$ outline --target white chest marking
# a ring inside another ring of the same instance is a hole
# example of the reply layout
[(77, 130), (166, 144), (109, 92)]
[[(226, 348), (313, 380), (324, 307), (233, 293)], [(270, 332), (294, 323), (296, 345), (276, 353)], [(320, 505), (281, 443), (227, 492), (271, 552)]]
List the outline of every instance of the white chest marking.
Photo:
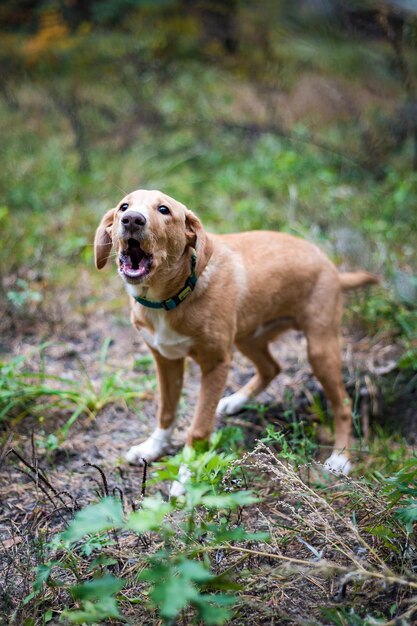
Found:
[(177, 359), (186, 357), (194, 341), (189, 337), (178, 333), (170, 328), (166, 321), (166, 315), (170, 315), (164, 311), (152, 311), (152, 323), (155, 329), (153, 333), (146, 329), (141, 330), (142, 337), (148, 345), (159, 352), (163, 356), (168, 359)]

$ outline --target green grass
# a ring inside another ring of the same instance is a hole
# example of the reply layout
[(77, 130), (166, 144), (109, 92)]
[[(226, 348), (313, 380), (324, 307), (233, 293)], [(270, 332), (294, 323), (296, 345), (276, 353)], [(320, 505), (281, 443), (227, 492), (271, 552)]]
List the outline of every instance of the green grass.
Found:
[[(0, 423), (15, 426), (27, 416), (37, 417), (40, 427), (39, 447), (50, 453), (65, 441), (72, 426), (80, 416), (93, 418), (107, 405), (117, 403), (129, 404), (134, 400), (139, 400), (145, 396), (149, 388), (148, 374), (141, 371), (141, 375), (134, 380), (128, 379), (124, 371), (113, 369), (105, 363), (111, 339), (102, 345), (98, 375), (98, 381), (93, 381), (82, 361), (78, 361), (78, 366), (70, 373), (76, 377), (54, 375), (46, 369), (47, 345), (34, 350), (30, 356), (19, 356), (0, 364)], [(65, 415), (64, 423), (47, 435), (42, 436), (44, 425), (58, 418), (60, 422)], [(29, 364), (28, 360), (33, 361), (35, 356), (37, 365)]]
[[(17, 183), (11, 187), (7, 185), (14, 161), (6, 156), (6, 166), (0, 178), (4, 204), (0, 212), (0, 220), (6, 244), (0, 253), (0, 265), (3, 276), (8, 277), (3, 283), (4, 296), (10, 311), (20, 316), (40, 299), (46, 312), (51, 306), (57, 288), (67, 287), (76, 292), (81, 268), (90, 268), (95, 281), (92, 265), (92, 243), (94, 231), (102, 214), (119, 200), (125, 191), (139, 187), (160, 188), (184, 202), (200, 215), (208, 228), (220, 232), (265, 228), (285, 230), (318, 242), (338, 262), (346, 262), (351, 267), (363, 266), (378, 272), (384, 280), (384, 291), (364, 302), (360, 312), (371, 329), (375, 317), (398, 326), (398, 315), (392, 315), (401, 306), (403, 297), (413, 300), (406, 305), (415, 306), (415, 287), (404, 287), (397, 278), (401, 273), (410, 284), (414, 281), (412, 259), (417, 225), (413, 205), (416, 195), (415, 174), (391, 174), (380, 184), (353, 168), (348, 175), (342, 174), (337, 160), (311, 146), (295, 146), (278, 137), (264, 136), (245, 146), (233, 132), (226, 137), (214, 131), (195, 148), (195, 134), (185, 129), (165, 134), (141, 132), (140, 143), (121, 154), (102, 149), (92, 150), (93, 174), (80, 175), (65, 144), (32, 139), (37, 159), (28, 160)], [(16, 149), (16, 133), (6, 138), (7, 151)]]

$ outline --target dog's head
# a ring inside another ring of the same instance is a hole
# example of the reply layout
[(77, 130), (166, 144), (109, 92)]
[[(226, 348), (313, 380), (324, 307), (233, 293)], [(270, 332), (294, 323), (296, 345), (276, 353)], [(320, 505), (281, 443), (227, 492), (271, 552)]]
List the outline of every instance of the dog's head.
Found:
[(195, 248), (197, 255), (197, 274), (201, 273), (208, 262), (212, 252), (212, 245), (199, 219), (181, 203), (159, 191), (137, 190), (124, 197), (115, 208), (111, 209), (104, 215), (96, 232), (94, 245), (96, 266), (99, 270), (104, 267), (114, 246), (120, 275), (127, 284), (151, 284), (153, 277), (160, 275), (161, 271), (175, 268), (188, 249)]

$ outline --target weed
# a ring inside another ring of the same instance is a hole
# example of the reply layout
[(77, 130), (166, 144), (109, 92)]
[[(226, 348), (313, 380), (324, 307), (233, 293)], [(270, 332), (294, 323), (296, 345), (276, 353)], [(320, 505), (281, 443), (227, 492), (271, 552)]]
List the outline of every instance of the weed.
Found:
[(208, 448), (202, 451), (197, 448), (185, 447), (180, 453), (173, 457), (168, 457), (163, 468), (155, 471), (155, 480), (159, 481), (164, 480), (172, 481), (177, 479), (179, 468), (184, 464), (188, 467), (191, 472), (191, 484), (197, 486), (201, 483), (208, 484), (214, 489), (220, 488), (222, 482), (229, 469), (230, 464), (236, 459), (236, 454), (238, 449), (238, 444), (243, 436), (240, 428), (234, 427), (227, 427), (214, 432), (208, 443), (203, 445)]
[[(322, 616), (327, 622), (336, 626), (375, 626), (380, 622), (373, 617), (367, 618), (363, 618), (358, 615), (354, 609), (337, 608), (334, 607), (330, 608), (326, 608), (322, 609)], [(384, 619), (379, 623), (384, 623)]]
[[(41, 441), (40, 445), (51, 452), (65, 440), (71, 427), (81, 415), (93, 417), (108, 404), (118, 402), (129, 402), (144, 396), (147, 385), (147, 376), (142, 377), (142, 385), (128, 381), (122, 372), (112, 370), (106, 366), (106, 358), (111, 340), (109, 338), (102, 346), (100, 360), (100, 377), (98, 385), (94, 382), (80, 360), (76, 379), (51, 374), (46, 371), (45, 362), (48, 344), (45, 344), (28, 356), (18, 356), (8, 362), (0, 363), (0, 420), (15, 424), (27, 415), (37, 415), (42, 426), (46, 419), (58, 411), (67, 415), (64, 425)], [(37, 354), (39, 362), (38, 368), (28, 367), (28, 360)]]
[(388, 433), (383, 429), (375, 424), (373, 431), (373, 435), (366, 447), (362, 450), (367, 453), (363, 461), (358, 464), (357, 470), (360, 475), (364, 474), (371, 480), (376, 476), (375, 480), (379, 483), (379, 480), (385, 481), (386, 477), (397, 473), (402, 467), (404, 462), (410, 455), (410, 449), (404, 440), (397, 434)]
[[(71, 623), (100, 623), (108, 618), (127, 619), (133, 610), (136, 616), (146, 613), (148, 622), (156, 612), (164, 625), (174, 624), (181, 614), (188, 624), (197, 619), (206, 624), (236, 623), (232, 614), (255, 602), (263, 577), (267, 577), (270, 594), (277, 586), (290, 585), (296, 594), (313, 582), (317, 588), (332, 588), (339, 599), (317, 607), (314, 615), (338, 626), (369, 626), (379, 619), (403, 619), (405, 624), (417, 610), (413, 594), (417, 588), (415, 573), (415, 538), (410, 528), (416, 518), (414, 505), (417, 460), (411, 457), (400, 471), (388, 478), (380, 477), (378, 487), (366, 480), (332, 482), (313, 487), (306, 484), (292, 464), (293, 459), (274, 453), (262, 443), (241, 460), (212, 448), (200, 454), (192, 450), (171, 460), (166, 470), (159, 472), (157, 478), (176, 478), (179, 465), (186, 463), (193, 475), (182, 498), (165, 501), (158, 495), (144, 497), (136, 510), (124, 511), (119, 499), (107, 497), (77, 512), (67, 528), (48, 542), (44, 562), (37, 569), (32, 593), (25, 599), (28, 607), (42, 607), (43, 598), (49, 597), (49, 607), (60, 601), (58, 595), (66, 594), (65, 619)], [(231, 476), (243, 469), (263, 493), (262, 503), (249, 491), (230, 491)], [(242, 513), (247, 508), (265, 522), (254, 532), (248, 532), (242, 524)], [(360, 609), (358, 600), (366, 589), (368, 601), (366, 607)], [(263, 605), (258, 605), (259, 617), (268, 611), (268, 603), (263, 595)], [(249, 572), (240, 571), (240, 563), (253, 559)], [(242, 586), (246, 587), (244, 599), (236, 595)], [(378, 603), (382, 593), (385, 602)]]
[[(347, 598), (347, 586), (354, 585), (349, 596), (349, 602), (356, 607), (355, 595), (361, 585), (368, 585), (368, 599), (375, 593), (376, 605), (379, 592), (384, 591), (384, 603), (378, 608), (376, 617), (386, 616), (395, 604), (395, 616), (406, 619), (417, 611), (416, 598), (411, 599), (412, 605), (402, 612), (394, 602), (396, 584), (411, 591), (417, 588), (415, 573), (415, 537), (410, 534), (410, 523), (416, 519), (413, 506), (406, 508), (415, 494), (416, 463), (414, 458), (410, 458), (404, 471), (400, 471), (389, 479), (381, 477), (378, 489), (365, 479), (353, 480), (345, 478), (341, 481), (313, 487), (307, 485), (288, 461), (275, 454), (261, 443), (255, 451), (247, 455), (244, 464), (248, 471), (267, 472), (271, 488), (271, 496), (275, 498), (274, 488), (279, 489), (280, 511), (274, 521), (282, 529), (272, 531), (271, 543), (280, 546), (271, 557), (292, 567), (293, 576), (313, 576), (319, 585), (323, 575), (329, 577), (332, 571), (339, 572), (339, 598)], [(373, 624), (369, 601), (366, 608), (369, 617), (343, 607), (332, 606), (326, 614), (338, 624)], [(291, 556), (291, 544), (301, 541), (311, 555), (300, 558), (298, 550), (295, 557)], [(247, 553), (251, 551), (236, 546), (234, 550)], [(260, 553), (253, 549), (252, 554)]]
[(291, 463), (297, 467), (313, 461), (317, 447), (317, 443), (306, 434), (305, 425), (302, 420), (293, 419), (286, 430), (276, 431), (273, 425), (267, 426), (266, 435), (261, 441), (265, 443), (272, 443), (279, 448), (279, 457)]
[(396, 472), (382, 481), (385, 485), (385, 491), (392, 507), (396, 506), (396, 516), (405, 526), (408, 532), (412, 534), (414, 525), (417, 521), (417, 457), (413, 456), (403, 462), (401, 468)]
[[(185, 497), (174, 502), (165, 502), (159, 495), (144, 498), (139, 509), (125, 514), (118, 499), (108, 497), (79, 511), (66, 530), (55, 537), (49, 545), (50, 559), (37, 569), (32, 593), (26, 599), (25, 603), (38, 603), (47, 589), (61, 588), (68, 591), (72, 599), (71, 605), (61, 614), (71, 623), (96, 623), (111, 617), (123, 619), (119, 607), (122, 600), (126, 603), (149, 605), (152, 610), (156, 610), (165, 625), (173, 624), (180, 613), (192, 607), (200, 620), (207, 625), (223, 624), (230, 618), (230, 607), (238, 601), (232, 592), (238, 588), (226, 575), (215, 573), (209, 556), (211, 551), (227, 542), (267, 539), (266, 533), (247, 533), (241, 525), (233, 526), (228, 520), (235, 509), (255, 503), (257, 499), (248, 491), (220, 492), (219, 471), (223, 476), (230, 463), (231, 456), (217, 455), (211, 450), (200, 456), (194, 450), (172, 461), (167, 471), (170, 478), (177, 475), (172, 469), (185, 461), (191, 471), (196, 473), (193, 482), (187, 485)], [(131, 543), (132, 534), (144, 538), (151, 532), (155, 548), (149, 555), (136, 553), (129, 569), (129, 581), (113, 575), (110, 570), (118, 562), (107, 555), (116, 542), (119, 547)], [(137, 586), (139, 595), (129, 598), (121, 589)], [(64, 571), (69, 572), (64, 581), (59, 573)], [(90, 559), (86, 569), (86, 556)]]
[(360, 316), (361, 322), (369, 332), (374, 334), (383, 332), (403, 339), (406, 349), (412, 350), (412, 346), (415, 342), (417, 337), (417, 328), (415, 312), (413, 309), (400, 302), (390, 290), (386, 291), (374, 290), (373, 293), (357, 294), (352, 298), (352, 302), (349, 307), (349, 314), (355, 316)]

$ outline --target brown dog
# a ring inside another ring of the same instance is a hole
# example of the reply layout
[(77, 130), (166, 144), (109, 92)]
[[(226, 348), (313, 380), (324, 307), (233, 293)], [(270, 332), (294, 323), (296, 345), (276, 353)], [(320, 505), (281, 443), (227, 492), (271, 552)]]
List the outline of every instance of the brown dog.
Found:
[[(224, 235), (207, 234), (199, 219), (181, 203), (158, 191), (137, 190), (126, 196), (116, 207), (105, 214), (97, 230), (95, 240), (95, 259), (98, 270), (105, 266), (113, 245), (117, 252), (119, 272), (132, 299), (131, 319), (150, 348), (156, 363), (160, 392), (160, 403), (155, 431), (145, 442), (130, 449), (125, 457), (130, 462), (153, 461), (163, 454), (170, 439), (182, 386), (185, 357), (191, 356), (201, 367), (201, 391), (187, 439), (188, 444), (209, 438), (213, 430), (216, 414), (233, 415), (264, 389), (281, 370), (269, 351), (269, 343), (286, 330), (297, 329), (305, 333), (308, 344), (308, 358), (331, 403), (335, 421), (335, 448), (326, 464), (333, 470), (348, 473), (351, 467), (348, 451), (352, 420), (350, 403), (342, 381), (339, 336), (342, 307), (342, 291), (377, 282), (377, 277), (364, 271), (339, 274), (334, 265), (315, 245), (287, 234), (263, 231)], [(231, 361), (233, 344), (256, 365), (256, 375), (238, 392), (221, 400)]]

